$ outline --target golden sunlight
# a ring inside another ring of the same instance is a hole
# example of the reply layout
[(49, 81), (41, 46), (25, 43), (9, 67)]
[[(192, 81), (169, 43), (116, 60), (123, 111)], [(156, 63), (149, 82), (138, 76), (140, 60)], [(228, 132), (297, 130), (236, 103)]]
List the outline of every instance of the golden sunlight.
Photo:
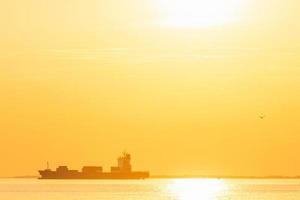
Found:
[(175, 27), (208, 27), (222, 25), (239, 21), (241, 12), (246, 0), (159, 0), (159, 5), (161, 9), (164, 16), (163, 25)]
[(222, 193), (226, 192), (227, 188), (227, 187), (224, 181), (220, 180), (212, 179), (178, 179), (169, 185), (168, 189), (171, 193), (175, 195), (176, 199), (181, 200), (214, 200), (218, 198)]

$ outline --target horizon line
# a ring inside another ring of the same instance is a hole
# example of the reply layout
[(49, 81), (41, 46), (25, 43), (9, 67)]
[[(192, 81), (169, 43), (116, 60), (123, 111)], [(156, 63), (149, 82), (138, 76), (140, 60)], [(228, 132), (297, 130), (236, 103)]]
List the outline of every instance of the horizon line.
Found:
[[(204, 179), (300, 179), (300, 175), (290, 176), (282, 175), (278, 175), (258, 176), (225, 176), (219, 175), (221, 176), (213, 175), (150, 175), (150, 178), (155, 179), (182, 179), (186, 178), (191, 179), (195, 178)], [(28, 178), (29, 179), (37, 178), (40, 176), (36, 175), (23, 175), (21, 176), (1, 176), (0, 179), (24, 179)]]

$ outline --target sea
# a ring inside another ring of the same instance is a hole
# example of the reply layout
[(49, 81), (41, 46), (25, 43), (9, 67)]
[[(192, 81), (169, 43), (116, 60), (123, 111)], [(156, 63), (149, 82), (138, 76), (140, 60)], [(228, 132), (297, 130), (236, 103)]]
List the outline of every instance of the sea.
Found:
[(28, 179), (0, 179), (0, 199), (3, 200), (300, 200), (300, 180), (294, 179), (158, 179), (136, 180), (50, 180)]

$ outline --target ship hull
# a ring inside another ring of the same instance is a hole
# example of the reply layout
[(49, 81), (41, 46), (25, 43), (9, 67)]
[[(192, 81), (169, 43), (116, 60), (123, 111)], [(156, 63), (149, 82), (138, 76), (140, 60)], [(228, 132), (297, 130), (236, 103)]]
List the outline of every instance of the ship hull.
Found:
[(51, 171), (39, 171), (41, 176), (40, 179), (87, 179), (92, 180), (114, 179), (118, 180), (119, 179), (125, 179), (123, 180), (130, 179), (144, 179), (149, 178), (149, 172), (140, 172), (120, 173), (109, 173), (89, 174), (85, 174), (80, 172), (68, 174), (59, 174), (55, 172)]

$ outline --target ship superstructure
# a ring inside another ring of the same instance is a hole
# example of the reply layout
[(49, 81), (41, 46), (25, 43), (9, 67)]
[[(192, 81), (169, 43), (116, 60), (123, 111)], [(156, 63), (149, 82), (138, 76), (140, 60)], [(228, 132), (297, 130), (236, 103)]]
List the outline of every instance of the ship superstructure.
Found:
[(39, 171), (40, 175), (41, 175), (40, 179), (144, 179), (149, 178), (149, 172), (147, 171), (132, 171), (131, 160), (131, 155), (125, 152), (124, 152), (122, 156), (118, 158), (118, 166), (114, 167), (111, 167), (111, 171), (109, 172), (103, 172), (103, 168), (100, 166), (84, 166), (81, 171), (75, 170), (71, 170), (66, 166), (60, 166), (54, 171), (53, 171), (47, 167), (47, 169)]

